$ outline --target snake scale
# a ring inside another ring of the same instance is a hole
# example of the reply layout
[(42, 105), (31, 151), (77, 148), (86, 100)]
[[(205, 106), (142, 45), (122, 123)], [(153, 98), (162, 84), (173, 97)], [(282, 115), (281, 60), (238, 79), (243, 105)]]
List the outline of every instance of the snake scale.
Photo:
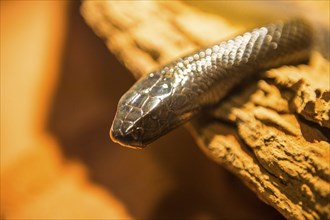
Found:
[(111, 128), (110, 133), (112, 140), (124, 146), (136, 148), (143, 148), (160, 137), (191, 119), (195, 115), (207, 106), (211, 106), (217, 103), (236, 85), (248, 77), (259, 72), (284, 65), (297, 64), (308, 60), (313, 43), (313, 31), (311, 25), (303, 19), (297, 18), (285, 21), (269, 24), (244, 33), (231, 39), (191, 54), (163, 67), (159, 70), (146, 75), (136, 82), (122, 97), (119, 102), (116, 115)]

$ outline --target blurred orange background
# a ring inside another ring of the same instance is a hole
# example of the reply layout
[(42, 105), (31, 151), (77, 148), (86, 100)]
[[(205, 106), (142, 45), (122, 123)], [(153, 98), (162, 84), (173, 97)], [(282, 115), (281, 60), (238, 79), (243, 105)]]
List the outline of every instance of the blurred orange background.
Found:
[(240, 218), (249, 219), (282, 218), (275, 210), (263, 203), (234, 176), (207, 158), (198, 148), (186, 130), (180, 128), (153, 144), (147, 149), (140, 151), (123, 148), (111, 142), (108, 133), (118, 100), (134, 81), (131, 75), (106, 48), (104, 44), (85, 23), (79, 12), (80, 2), (76, 1), (1, 1), (1, 219), (154, 219), (165, 218), (188, 219), (217, 219)]

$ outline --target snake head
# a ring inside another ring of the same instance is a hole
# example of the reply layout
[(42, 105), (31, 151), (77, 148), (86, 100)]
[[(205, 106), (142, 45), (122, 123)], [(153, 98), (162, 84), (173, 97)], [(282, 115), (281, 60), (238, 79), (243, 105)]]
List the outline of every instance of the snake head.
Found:
[[(113, 122), (110, 132), (110, 136), (113, 141), (127, 147), (138, 148), (143, 148), (167, 132), (173, 123), (177, 119), (176, 115), (169, 112), (160, 105), (161, 100), (149, 97), (147, 102), (144, 104), (147, 106), (134, 105), (133, 106), (131, 102), (123, 104), (119, 104), (116, 115)], [(142, 95), (138, 95), (139, 98), (144, 99)]]
[(122, 97), (119, 102), (116, 114), (110, 132), (110, 136), (113, 141), (127, 147), (138, 148), (143, 148), (155, 140), (187, 121), (192, 115), (192, 103), (188, 101), (188, 97), (181, 95), (180, 91), (176, 90), (173, 85), (173, 78), (164, 77), (163, 75), (150, 74), (150, 75), (139, 81), (126, 93)]
[(110, 136), (113, 141), (123, 146), (127, 147), (140, 149), (145, 147), (154, 141), (185, 122), (193, 115), (188, 113), (184, 115), (178, 114), (174, 111), (170, 111), (163, 105), (162, 105), (160, 100), (150, 98), (147, 105), (156, 105), (155, 108), (150, 109), (144, 112), (143, 109), (137, 108), (136, 106), (122, 105), (119, 106), (114, 120), (110, 132)]
[(175, 113), (176, 112), (169, 111), (166, 104), (167, 98), (152, 97), (148, 94), (142, 93), (131, 94), (129, 93), (124, 95), (118, 106), (117, 110), (110, 132), (110, 136), (113, 141), (127, 147), (136, 148), (143, 148), (169, 131), (181, 121)]

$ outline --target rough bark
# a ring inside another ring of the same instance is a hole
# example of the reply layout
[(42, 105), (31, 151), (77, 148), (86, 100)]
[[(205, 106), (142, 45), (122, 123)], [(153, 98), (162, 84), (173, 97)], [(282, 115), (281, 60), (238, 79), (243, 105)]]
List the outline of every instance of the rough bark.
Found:
[[(316, 53), (308, 64), (297, 66), (286, 66), (263, 73), (259, 79), (244, 83), (239, 91), (235, 91), (210, 113), (204, 113), (187, 126), (204, 152), (214, 160), (234, 173), (265, 202), (274, 207), (288, 219), (330, 219), (329, 199), (330, 195), (330, 146), (329, 141), (330, 115), (329, 62)], [(217, 42), (238, 32), (241, 28), (229, 24), (224, 18), (204, 12), (180, 2), (151, 2), (85, 1), (82, 6), (82, 13), (87, 22), (100, 37), (104, 38), (108, 47), (137, 78), (157, 68), (166, 63), (206, 45)]]

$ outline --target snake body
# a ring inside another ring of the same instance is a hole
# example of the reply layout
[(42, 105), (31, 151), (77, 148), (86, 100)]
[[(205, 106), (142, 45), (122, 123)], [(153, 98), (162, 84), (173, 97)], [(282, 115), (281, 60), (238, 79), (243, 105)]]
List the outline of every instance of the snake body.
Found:
[(292, 19), (287, 21), (270, 24), (247, 32), (228, 40), (189, 55), (163, 67), (159, 70), (146, 75), (136, 82), (120, 99), (116, 115), (109, 134), (113, 140), (124, 146), (142, 148), (190, 119), (205, 107), (216, 104), (236, 85), (247, 77), (259, 72), (284, 65), (296, 64), (305, 61), (309, 58), (313, 40), (313, 32), (310, 24), (302, 19)]

